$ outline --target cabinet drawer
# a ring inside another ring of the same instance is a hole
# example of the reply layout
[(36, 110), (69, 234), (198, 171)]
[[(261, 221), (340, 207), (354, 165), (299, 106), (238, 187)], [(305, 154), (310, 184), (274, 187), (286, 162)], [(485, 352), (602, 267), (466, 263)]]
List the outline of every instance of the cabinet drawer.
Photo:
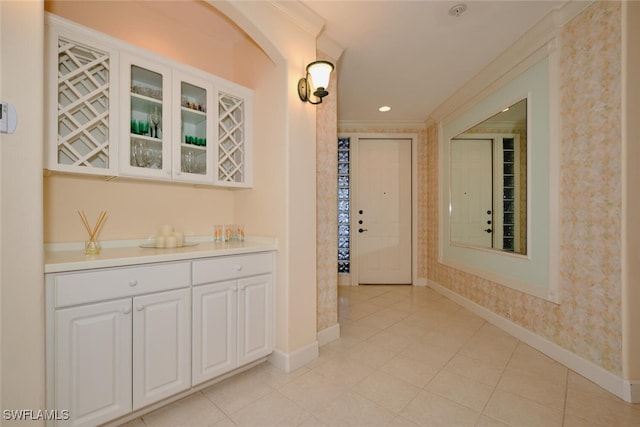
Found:
[(58, 275), (54, 277), (54, 286), (55, 306), (59, 307), (136, 295), (146, 293), (186, 287), (190, 286), (190, 263), (176, 263), (174, 264), (158, 264), (125, 268), (118, 268), (70, 274)]
[(267, 273), (273, 271), (273, 258), (272, 253), (259, 253), (237, 256), (217, 257), (193, 262), (193, 284), (196, 285), (234, 279), (244, 277)]

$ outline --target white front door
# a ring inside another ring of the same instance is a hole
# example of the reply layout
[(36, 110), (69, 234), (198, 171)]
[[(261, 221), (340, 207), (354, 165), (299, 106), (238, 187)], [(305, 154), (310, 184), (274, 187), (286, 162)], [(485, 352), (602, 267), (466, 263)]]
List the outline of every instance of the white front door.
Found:
[(357, 258), (358, 284), (412, 284), (412, 252), (411, 229), (412, 215), (411, 192), (411, 139), (373, 139), (359, 138), (357, 150), (356, 195), (357, 200), (353, 207), (352, 214), (355, 222), (354, 237), (357, 241)]
[(451, 139), (451, 204), (450, 209), (451, 221), (451, 241), (463, 244), (491, 248), (493, 239), (493, 228), (492, 175), (492, 139)]

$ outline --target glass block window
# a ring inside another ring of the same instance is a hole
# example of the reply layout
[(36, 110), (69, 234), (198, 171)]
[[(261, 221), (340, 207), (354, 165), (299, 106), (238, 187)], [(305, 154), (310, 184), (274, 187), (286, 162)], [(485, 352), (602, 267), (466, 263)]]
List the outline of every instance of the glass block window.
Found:
[(350, 177), (349, 173), (350, 145), (350, 138), (339, 138), (338, 141), (338, 218), (338, 273), (350, 273)]

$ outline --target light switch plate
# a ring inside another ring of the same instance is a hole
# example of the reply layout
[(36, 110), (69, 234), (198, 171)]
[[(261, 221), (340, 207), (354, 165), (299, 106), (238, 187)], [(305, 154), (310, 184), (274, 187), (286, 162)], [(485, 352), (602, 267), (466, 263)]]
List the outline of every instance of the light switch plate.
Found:
[(6, 102), (0, 102), (0, 133), (14, 133), (16, 127), (17, 121), (17, 117), (15, 108), (13, 105)]

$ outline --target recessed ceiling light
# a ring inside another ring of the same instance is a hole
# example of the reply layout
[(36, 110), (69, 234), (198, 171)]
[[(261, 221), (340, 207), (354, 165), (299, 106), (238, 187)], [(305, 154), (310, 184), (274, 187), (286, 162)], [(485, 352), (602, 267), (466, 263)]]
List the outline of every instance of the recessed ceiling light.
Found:
[(391, 110), (391, 107), (389, 106), (381, 106), (378, 110), (381, 112), (387, 112)]
[(456, 17), (460, 17), (467, 9), (467, 5), (463, 3), (460, 3), (450, 8), (449, 13), (452, 16)]

